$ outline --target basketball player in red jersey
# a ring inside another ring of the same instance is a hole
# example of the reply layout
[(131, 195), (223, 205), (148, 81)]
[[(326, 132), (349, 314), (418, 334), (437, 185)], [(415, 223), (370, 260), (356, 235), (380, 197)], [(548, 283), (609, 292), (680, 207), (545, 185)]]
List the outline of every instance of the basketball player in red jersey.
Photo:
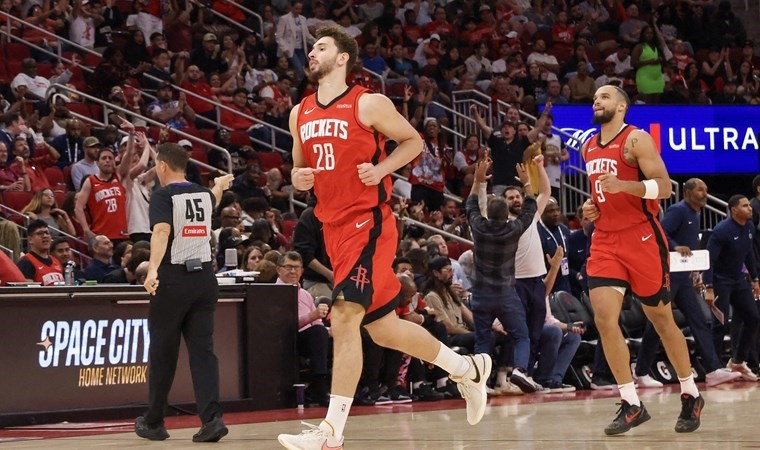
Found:
[(594, 99), (594, 123), (601, 125), (601, 132), (587, 141), (582, 150), (592, 190), (591, 198), (582, 205), (585, 216), (595, 224), (587, 267), (590, 296), (606, 357), (616, 379), (622, 400), (618, 416), (604, 429), (607, 435), (621, 434), (651, 418), (637, 396), (629, 363), (630, 355), (618, 323), (624, 295), (627, 288), (640, 299), (645, 313), (654, 326), (678, 375), (681, 387), (682, 410), (675, 427), (676, 432), (693, 432), (700, 426), (700, 417), (704, 402), (694, 383), (685, 338), (674, 321), (669, 299), (669, 256), (667, 239), (657, 218), (659, 210), (658, 199), (670, 197), (671, 183), (664, 163), (650, 135), (624, 122), (630, 101), (626, 93), (616, 86), (603, 86), (597, 90)]
[[(376, 343), (433, 363), (449, 373), (467, 402), (467, 419), (470, 424), (477, 424), (484, 414), (486, 403), (485, 381), (490, 375), (492, 362), (489, 355), (481, 354), (463, 357), (439, 342), (420, 326), (398, 318), (394, 311), (400, 297), (400, 284), (391, 269), (398, 238), (395, 219), (388, 203), (391, 192), (390, 174), (415, 158), (422, 151), (422, 142), (418, 133), (397, 111), (389, 99), (359, 86), (346, 86), (346, 75), (356, 60), (358, 51), (357, 42), (339, 27), (324, 27), (317, 32), (317, 41), (309, 55), (309, 77), (319, 84), (318, 92), (305, 98), (290, 114), (290, 129), (294, 138), (292, 182), (299, 191), (314, 188), (318, 201), (314, 214), (322, 221), (326, 248), (334, 270), (334, 300), (331, 319), (334, 342), (334, 363), (330, 403), (325, 420), (298, 435), (279, 435), (278, 440), (287, 450), (343, 449), (343, 433), (362, 368), (362, 352), (360, 327), (364, 326)], [(399, 143), (398, 147), (387, 157), (384, 151), (385, 135)]]

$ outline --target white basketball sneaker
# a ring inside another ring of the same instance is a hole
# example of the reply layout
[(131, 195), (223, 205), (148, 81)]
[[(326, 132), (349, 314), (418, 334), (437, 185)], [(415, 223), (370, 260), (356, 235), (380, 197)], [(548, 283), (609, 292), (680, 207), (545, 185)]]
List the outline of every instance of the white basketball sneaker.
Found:
[(278, 439), (279, 443), (288, 450), (343, 450), (343, 439), (337, 440), (331, 434), (317, 426), (304, 422), (301, 423), (309, 428), (297, 435), (279, 434)]
[(457, 387), (462, 397), (466, 402), (467, 420), (472, 425), (479, 423), (485, 412), (487, 397), (486, 383), (491, 374), (492, 362), (490, 355), (485, 353), (464, 356), (470, 360), (470, 368), (464, 376), (460, 377), (449, 376), (451, 380), (457, 383)]
[(642, 388), (662, 388), (664, 384), (650, 376), (651, 375), (637, 376), (634, 375), (634, 380), (636, 383), (637, 387)]

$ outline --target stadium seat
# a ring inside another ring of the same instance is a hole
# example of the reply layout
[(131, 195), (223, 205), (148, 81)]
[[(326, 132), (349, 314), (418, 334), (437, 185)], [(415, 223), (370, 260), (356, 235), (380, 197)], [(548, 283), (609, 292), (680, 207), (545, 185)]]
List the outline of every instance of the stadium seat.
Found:
[(48, 63), (43, 63), (41, 62), (37, 64), (37, 75), (42, 77), (45, 78), (49, 78), (53, 75), (53, 71), (52, 64)]
[(9, 43), (5, 45), (5, 49), (8, 60), (14, 60), (21, 61), (26, 58), (30, 58), (30, 51), (29, 47), (25, 44), (17, 43)]
[(97, 121), (106, 122), (104, 121), (103, 110), (103, 106), (99, 104), (95, 103), (94, 103), (89, 104), (89, 105), (91, 113), (90, 117)]
[(54, 191), (61, 191), (68, 190), (68, 186), (65, 180), (64, 174), (60, 168), (56, 166), (52, 166), (44, 169), (44, 172), (50, 184)]
[(83, 57), (82, 60), (82, 64), (89, 67), (93, 68), (100, 64), (102, 62), (102, 58), (101, 56), (92, 54), (93, 53), (86, 52)]
[(92, 117), (91, 114), (90, 105), (86, 103), (80, 102), (71, 102), (66, 105), (70, 112), (74, 113), (79, 114), (86, 117)]
[(203, 163), (208, 164), (208, 159), (206, 151), (202, 150), (192, 150), (190, 156), (191, 158)]
[(250, 138), (246, 132), (242, 130), (236, 130), (231, 133), (230, 139), (230, 143), (234, 145), (238, 145), (242, 146), (251, 145)]
[[(19, 212), (29, 204), (33, 196), (33, 192), (19, 191), (7, 191), (3, 193), (3, 205), (17, 212)], [(6, 210), (4, 210), (4, 214), (11, 220), (19, 224), (24, 225), (24, 220), (19, 214), (13, 214)]]
[(292, 238), (296, 225), (298, 224), (298, 220), (284, 220), (282, 223), (282, 233), (288, 240), (292, 240)]
[(259, 160), (260, 166), (262, 170), (267, 171), (273, 168), (278, 168), (284, 163), (281, 153), (276, 151), (274, 152), (259, 152), (257, 153)]
[(63, 172), (64, 179), (66, 183), (70, 190), (78, 190), (79, 187), (74, 188), (71, 173), (71, 166), (68, 166), (64, 167)]
[(458, 241), (451, 241), (446, 243), (448, 248), (448, 257), (454, 259), (458, 259), (461, 255), (463, 252)]

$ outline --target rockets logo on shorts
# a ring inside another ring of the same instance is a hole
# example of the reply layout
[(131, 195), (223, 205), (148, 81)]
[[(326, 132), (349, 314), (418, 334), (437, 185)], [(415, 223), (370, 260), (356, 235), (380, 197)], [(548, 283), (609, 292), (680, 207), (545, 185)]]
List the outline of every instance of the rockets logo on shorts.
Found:
[(363, 290), (366, 284), (370, 284), (370, 280), (367, 276), (368, 272), (366, 268), (365, 268), (360, 264), (356, 269), (356, 275), (351, 277), (350, 280), (354, 281), (357, 289), (359, 289), (363, 294)]

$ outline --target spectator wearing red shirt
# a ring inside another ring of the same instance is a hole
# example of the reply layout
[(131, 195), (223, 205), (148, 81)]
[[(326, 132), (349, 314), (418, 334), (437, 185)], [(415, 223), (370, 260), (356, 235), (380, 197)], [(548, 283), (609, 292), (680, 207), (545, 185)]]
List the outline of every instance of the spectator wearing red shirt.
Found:
[(426, 25), (426, 34), (429, 38), (432, 34), (437, 34), (445, 39), (450, 38), (454, 33), (455, 29), (452, 24), (447, 21), (445, 9), (440, 6), (436, 6), (434, 13), (434, 20), (430, 22)]
[(48, 154), (30, 158), (30, 149), (27, 140), (24, 138), (17, 137), (14, 141), (13, 155), (23, 158), (23, 165), (18, 160), (12, 164), (11, 169), (21, 178), (25, 176), (29, 176), (30, 190), (34, 193), (41, 189), (52, 187), (44, 172), (45, 168), (54, 166), (60, 157), (60, 153), (55, 148), (43, 141), (36, 145), (44, 146), (47, 150)]
[(566, 11), (560, 11), (557, 15), (557, 21), (552, 27), (552, 34), (553, 46), (555, 50), (555, 54), (560, 63), (566, 62), (573, 50), (573, 43), (575, 39), (575, 29), (573, 25), (568, 23), (568, 16)]
[[(203, 79), (203, 72), (195, 65), (191, 65), (187, 69), (182, 81), (180, 87), (200, 96), (219, 103), (219, 100), (212, 90), (211, 86)], [(212, 103), (191, 95), (187, 95), (187, 104), (196, 114), (207, 118), (216, 123), (217, 118), (215, 108)], [(212, 124), (202, 120), (196, 120), (196, 127), (201, 128), (217, 128)]]
[[(30, 184), (28, 176), (21, 177), (7, 165), (8, 155), (8, 150), (4, 142), (0, 142), (0, 192), (9, 191), (30, 191)], [(23, 159), (17, 158), (17, 162), (21, 163), (22, 172), (25, 173), (25, 169), (23, 165)]]
[[(222, 109), (221, 114), (221, 124), (234, 130), (245, 130), (249, 136), (263, 142), (271, 142), (271, 129), (261, 123), (235, 113), (226, 109)], [(226, 106), (244, 115), (260, 118), (248, 103), (248, 91), (243, 88), (238, 88), (233, 92), (232, 103), (228, 103)]]

